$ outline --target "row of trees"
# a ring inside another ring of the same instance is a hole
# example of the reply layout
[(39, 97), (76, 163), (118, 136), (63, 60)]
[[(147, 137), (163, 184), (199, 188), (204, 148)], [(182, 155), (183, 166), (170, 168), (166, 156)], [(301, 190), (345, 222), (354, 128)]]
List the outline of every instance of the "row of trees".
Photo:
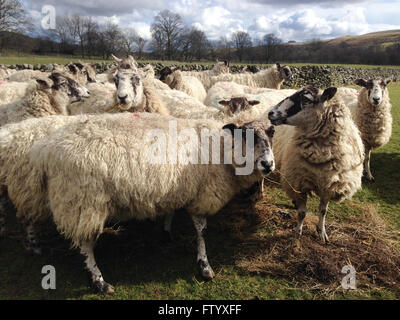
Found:
[(285, 44), (277, 36), (272, 33), (264, 35), (261, 39), (252, 39), (248, 32), (238, 31), (230, 37), (222, 37), (217, 41), (210, 41), (204, 31), (186, 25), (180, 15), (167, 10), (162, 11), (156, 15), (151, 26), (151, 39), (144, 39), (132, 28), (121, 28), (117, 24), (110, 22), (100, 23), (92, 17), (75, 14), (57, 18), (56, 29), (47, 31), (44, 36), (34, 39), (23, 36), (14, 32), (22, 33), (29, 27), (33, 27), (20, 0), (0, 0), (0, 50), (5, 49), (43, 54), (54, 53), (73, 55), (78, 55), (82, 57), (96, 57), (109, 58), (111, 53), (123, 55), (135, 54), (139, 60), (145, 57), (151, 59), (192, 61), (205, 59), (212, 60), (218, 58), (233, 61), (257, 63), (270, 63), (278, 61), (293, 62), (339, 63), (386, 64), (400, 64), (400, 43), (395, 43), (388, 46), (374, 45), (360, 47), (350, 46), (344, 42), (338, 45), (333, 46), (328, 43), (316, 39), (306, 44)]

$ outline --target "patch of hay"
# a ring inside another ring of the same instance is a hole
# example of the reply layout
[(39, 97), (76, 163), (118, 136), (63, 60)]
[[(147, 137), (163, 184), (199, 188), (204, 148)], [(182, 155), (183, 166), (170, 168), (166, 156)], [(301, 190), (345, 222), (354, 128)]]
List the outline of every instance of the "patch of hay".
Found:
[(250, 211), (248, 204), (234, 204), (235, 208), (229, 207), (224, 209), (218, 219), (219, 227), (224, 230), (230, 230), (233, 236), (239, 243), (239, 247), (236, 253), (236, 265), (247, 271), (277, 277), (282, 277), (305, 289), (316, 289), (331, 294), (341, 288), (341, 281), (345, 275), (340, 272), (345, 265), (352, 265), (356, 271), (356, 283), (357, 289), (377, 288), (382, 287), (400, 290), (400, 259), (399, 232), (391, 230), (379, 216), (373, 206), (368, 205), (360, 206), (361, 217), (350, 217), (340, 223), (329, 220), (329, 212), (326, 225), (330, 243), (325, 245), (321, 243), (316, 231), (318, 216), (309, 213), (306, 218), (301, 239), (296, 239), (294, 230), (297, 222), (297, 214), (295, 210), (289, 210), (293, 217), (282, 215), (282, 209), (261, 200)]

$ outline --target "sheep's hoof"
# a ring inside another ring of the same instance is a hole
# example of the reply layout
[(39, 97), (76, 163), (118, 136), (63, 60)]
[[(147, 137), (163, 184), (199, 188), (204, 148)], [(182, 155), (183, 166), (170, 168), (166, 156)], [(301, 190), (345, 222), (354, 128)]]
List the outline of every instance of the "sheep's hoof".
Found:
[(42, 255), (42, 248), (38, 246), (26, 245), (25, 244), (25, 248), (28, 252), (29, 253), (33, 255), (39, 256)]
[(295, 232), (295, 237), (298, 239), (300, 239), (302, 235), (302, 227), (297, 226)]
[(174, 238), (171, 231), (169, 231), (163, 230), (163, 234), (162, 236), (163, 242), (167, 243), (171, 243), (174, 242)]
[(325, 230), (321, 231), (323, 230), (320, 230), (317, 226), (317, 231), (321, 240), (323, 244), (329, 243), (329, 239), (327, 235)]
[(93, 281), (93, 286), (96, 291), (101, 294), (111, 294), (115, 292), (115, 288), (111, 285), (104, 281), (95, 281), (94, 283)]
[(215, 274), (210, 265), (202, 260), (199, 260), (198, 263), (199, 272), (201, 277), (206, 281), (213, 280), (211, 279), (215, 278)]

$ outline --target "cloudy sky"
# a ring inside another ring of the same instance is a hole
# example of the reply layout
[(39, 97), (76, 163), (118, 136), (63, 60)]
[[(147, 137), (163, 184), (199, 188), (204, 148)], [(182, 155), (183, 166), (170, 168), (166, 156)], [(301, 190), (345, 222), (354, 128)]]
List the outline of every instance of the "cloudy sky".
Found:
[(44, 5), (54, 5), (58, 17), (66, 13), (78, 13), (85, 15), (95, 16), (98, 21), (105, 21), (110, 20), (117, 23), (122, 27), (134, 27), (144, 38), (150, 38), (150, 26), (154, 17), (159, 11), (167, 9), (180, 14), (186, 24), (195, 26), (204, 31), (211, 40), (216, 40), (221, 36), (231, 36), (233, 32), (240, 30), (249, 32), (253, 38), (261, 38), (264, 34), (272, 32), (285, 41), (293, 40), (298, 41), (305, 41), (316, 38), (325, 39), (348, 35), (357, 35), (375, 31), (400, 29), (400, 0), (96, 0), (22, 0), (31, 15), (36, 21), (40, 21), (41, 10)]

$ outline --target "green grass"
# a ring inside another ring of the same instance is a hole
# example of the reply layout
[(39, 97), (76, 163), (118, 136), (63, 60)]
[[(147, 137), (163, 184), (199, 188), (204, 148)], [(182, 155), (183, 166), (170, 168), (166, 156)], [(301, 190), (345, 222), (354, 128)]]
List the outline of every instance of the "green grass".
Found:
[[(11, 231), (7, 238), (0, 240), (0, 299), (200, 299), (396, 299), (400, 299), (400, 291), (389, 287), (384, 288), (373, 285), (369, 287), (346, 292), (341, 291), (328, 295), (320, 291), (307, 289), (287, 278), (248, 271), (237, 266), (236, 261), (241, 241), (231, 236), (232, 231), (221, 229), (217, 217), (210, 218), (206, 239), (209, 259), (218, 277), (212, 282), (203, 282), (196, 277), (195, 254), (196, 250), (195, 235), (190, 219), (181, 213), (173, 225), (174, 242), (167, 242), (161, 235), (162, 221), (133, 222), (123, 225), (124, 229), (119, 236), (105, 235), (99, 239), (95, 252), (98, 263), (106, 280), (117, 287), (113, 296), (104, 296), (92, 293), (78, 252), (68, 248), (69, 243), (55, 236), (55, 232), (50, 230), (44, 238), (49, 249), (41, 257), (34, 257), (26, 253), (21, 244), (22, 236), (19, 232), (17, 224), (10, 209), (10, 220), (8, 225)], [(372, 157), (372, 171), (375, 177), (375, 183), (364, 182), (362, 190), (356, 194), (353, 200), (339, 204), (331, 203), (327, 223), (345, 220), (348, 216), (361, 215), (360, 206), (373, 205), (379, 214), (400, 235), (400, 83), (392, 83), (389, 88), (393, 109), (393, 134), (389, 144), (374, 151)], [(41, 268), (48, 264), (55, 266), (57, 273), (57, 289), (53, 291), (46, 291), (41, 288)], [(267, 198), (279, 207), (290, 205), (290, 201), (281, 189), (271, 187)], [(257, 237), (269, 239), (270, 227), (266, 225), (242, 232), (256, 233)], [(317, 212), (317, 199), (313, 198), (309, 204), (312, 212)]]
[[(72, 61), (82, 60), (82, 61), (94, 63), (101, 62), (112, 62), (112, 60), (106, 60), (97, 58), (89, 59), (82, 59), (78, 56), (73, 56), (55, 55), (51, 56), (33, 55), (25, 54), (15, 55), (9, 55), (0, 55), (0, 64), (12, 65), (19, 64), (50, 64), (48, 63), (66, 64)], [(185, 65), (187, 64), (192, 65), (196, 64), (207, 65), (211, 65), (215, 63), (215, 61), (200, 61), (186, 62), (163, 60), (140, 60), (140, 62), (147, 63), (161, 63), (167, 65)], [(331, 66), (339, 66), (357, 68), (400, 68), (400, 65), (389, 65), (379, 66), (371, 65), (349, 64), (328, 64)], [(328, 65), (321, 63), (322, 64), (314, 63), (287, 63), (288, 65), (293, 66), (299, 67), (309, 65)], [(231, 65), (236, 65), (236, 66), (249, 64), (254, 65), (261, 65), (259, 64), (253, 64), (243, 62), (245, 63), (231, 63)]]

